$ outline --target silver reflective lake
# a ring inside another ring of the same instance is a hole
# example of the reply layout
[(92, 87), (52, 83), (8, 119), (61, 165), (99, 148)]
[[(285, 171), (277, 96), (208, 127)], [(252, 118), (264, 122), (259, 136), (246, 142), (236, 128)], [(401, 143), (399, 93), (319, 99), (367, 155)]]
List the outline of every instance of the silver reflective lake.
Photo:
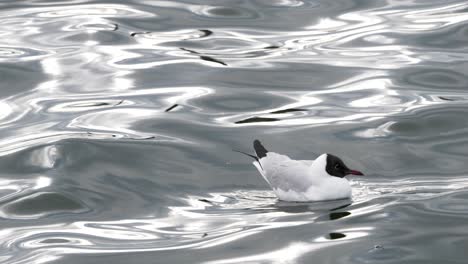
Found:
[[(160, 1), (132, 0), (125, 1), (63, 0), (0, 1), (0, 262), (6, 264), (85, 263), (203, 263), (207, 264), (260, 263), (466, 263), (468, 242), (468, 5), (467, 1), (327, 0), (306, 1), (292, 0)], [(231, 149), (250, 151), (256, 137), (271, 149), (298, 159), (313, 159), (322, 153), (334, 153), (352, 167), (364, 171), (366, 177), (349, 177), (353, 188), (353, 199), (313, 203), (279, 202), (248, 159)]]

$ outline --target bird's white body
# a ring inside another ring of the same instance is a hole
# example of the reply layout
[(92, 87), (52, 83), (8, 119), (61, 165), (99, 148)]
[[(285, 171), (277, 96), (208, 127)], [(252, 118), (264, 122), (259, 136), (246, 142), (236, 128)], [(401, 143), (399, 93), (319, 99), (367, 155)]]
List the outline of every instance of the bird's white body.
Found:
[(285, 201), (294, 201), (299, 202), (333, 200), (342, 199), (351, 197), (352, 192), (351, 187), (347, 179), (333, 176), (327, 173), (326, 169), (327, 159), (327, 154), (323, 154), (314, 160), (292, 160), (287, 156), (271, 152), (267, 152), (266, 156), (253, 163), (263, 177), (271, 187), (279, 199)]

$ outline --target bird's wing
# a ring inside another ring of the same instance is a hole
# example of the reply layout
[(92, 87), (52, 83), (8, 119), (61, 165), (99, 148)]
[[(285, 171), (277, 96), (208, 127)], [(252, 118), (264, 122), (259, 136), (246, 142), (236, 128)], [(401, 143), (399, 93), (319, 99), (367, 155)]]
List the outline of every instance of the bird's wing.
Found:
[(305, 165), (309, 167), (313, 164), (315, 160), (298, 160), (296, 161), (301, 162)]
[(268, 152), (265, 157), (260, 159), (261, 167), (255, 161), (254, 164), (273, 189), (281, 189), (285, 191), (292, 190), (300, 192), (305, 191), (311, 184), (310, 165), (314, 161), (301, 161), (293, 160), (286, 156), (272, 152)]

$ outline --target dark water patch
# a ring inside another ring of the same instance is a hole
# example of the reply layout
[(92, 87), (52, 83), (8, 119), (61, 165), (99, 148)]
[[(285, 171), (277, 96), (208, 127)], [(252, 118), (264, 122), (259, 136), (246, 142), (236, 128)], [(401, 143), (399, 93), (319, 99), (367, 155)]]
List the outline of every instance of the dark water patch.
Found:
[(155, 136), (148, 136), (144, 137), (139, 137), (137, 138), (133, 137), (129, 137), (129, 139), (134, 140), (152, 140), (158, 138)]
[(5, 211), (9, 214), (16, 216), (25, 217), (44, 216), (49, 214), (64, 213), (72, 213), (85, 210), (85, 207), (80, 203), (71, 198), (59, 193), (40, 192), (17, 200), (10, 203), (5, 206)]
[(439, 96), (438, 98), (445, 101), (457, 101), (457, 99), (453, 98), (451, 98), (443, 96)]
[(208, 56), (200, 56), (199, 55), (200, 59), (207, 61), (217, 63), (225, 66), (229, 66), (226, 63), (218, 59), (216, 59), (212, 57)]
[(301, 109), (291, 108), (289, 109), (279, 110), (271, 112), (271, 114), (280, 114), (292, 112), (305, 112), (308, 110), (306, 109)]
[(349, 212), (332, 212), (334, 213), (330, 213), (329, 216), (330, 220), (335, 220), (340, 219), (347, 216), (351, 215), (351, 213)]
[(328, 239), (332, 240), (341, 239), (346, 237), (346, 235), (342, 233), (335, 232), (333, 233), (329, 233), (327, 237)]
[(207, 10), (207, 13), (217, 16), (238, 16), (242, 14), (241, 10), (239, 9), (232, 8), (228, 7), (215, 7)]
[(212, 202), (206, 199), (199, 199), (199, 201), (207, 203), (212, 204)]
[(169, 112), (179, 106), (177, 105), (179, 104), (175, 104), (171, 106), (165, 110), (165, 112)]
[(237, 121), (236, 120), (235, 124), (255, 123), (268, 122), (272, 122), (279, 121), (282, 119), (275, 118), (257, 117), (251, 117), (253, 118), (248, 118), (243, 120)]
[(200, 54), (198, 52), (185, 48), (180, 48), (180, 49), (188, 52), (194, 54)]
[(132, 37), (134, 37), (138, 35), (142, 35), (152, 33), (150, 32), (133, 32), (129, 35)]
[(205, 34), (199, 37), (207, 37), (213, 34), (213, 31), (205, 29), (201, 29), (198, 31), (202, 31), (201, 32)]
[(464, 96), (438, 96), (439, 99), (444, 101), (453, 102), (465, 101), (468, 99)]

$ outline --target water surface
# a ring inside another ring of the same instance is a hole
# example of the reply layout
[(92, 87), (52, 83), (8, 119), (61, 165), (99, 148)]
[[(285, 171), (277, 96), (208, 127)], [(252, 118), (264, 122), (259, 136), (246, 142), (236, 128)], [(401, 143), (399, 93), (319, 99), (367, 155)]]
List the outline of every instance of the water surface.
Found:
[[(0, 2), (0, 199), (0, 262), (9, 264), (34, 263), (312, 263), (466, 263), (468, 242), (468, 138), (467, 79), (468, 4), (464, 1), (371, 1), (345, 0), (329, 1), (261, 0), (239, 1), (149, 1), (141, 0), (105, 2), (101, 0), (47, 1), (32, 0)], [(249, 151), (254, 138), (261, 139), (269, 149), (282, 152), (294, 158), (311, 159), (324, 152), (341, 156), (349, 166), (364, 171), (367, 177), (351, 178), (354, 199), (316, 203), (287, 203), (278, 201), (248, 159), (230, 149)]]

